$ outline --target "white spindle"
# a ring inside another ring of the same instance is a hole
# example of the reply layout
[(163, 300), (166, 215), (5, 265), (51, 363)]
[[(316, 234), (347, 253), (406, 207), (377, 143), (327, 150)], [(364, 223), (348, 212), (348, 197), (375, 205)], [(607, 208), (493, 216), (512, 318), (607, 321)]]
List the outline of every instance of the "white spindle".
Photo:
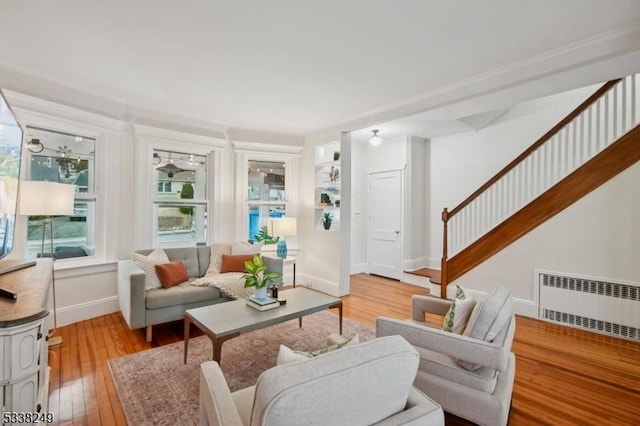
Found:
[(526, 205), (570, 174), (634, 126), (640, 121), (640, 97), (638, 92), (640, 88), (640, 74), (625, 78), (558, 132), (458, 213), (449, 222), (449, 234), (450, 256), (454, 255)]

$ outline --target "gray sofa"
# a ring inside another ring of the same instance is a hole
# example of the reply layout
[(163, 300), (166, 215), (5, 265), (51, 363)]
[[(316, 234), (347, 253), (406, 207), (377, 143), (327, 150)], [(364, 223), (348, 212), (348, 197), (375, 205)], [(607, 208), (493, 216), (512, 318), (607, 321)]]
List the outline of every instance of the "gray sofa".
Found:
[[(135, 329), (146, 327), (146, 340), (151, 342), (153, 325), (184, 319), (184, 310), (202, 306), (225, 302), (231, 299), (222, 295), (218, 288), (210, 286), (194, 286), (188, 281), (173, 287), (147, 290), (145, 275), (131, 260), (119, 261), (118, 272), (118, 286), (120, 309), (129, 327)], [(211, 257), (211, 245), (200, 247), (168, 248), (164, 249), (169, 260), (184, 260), (190, 280), (203, 277), (209, 268)], [(282, 260), (264, 256), (268, 270), (282, 273)], [(214, 243), (224, 254), (231, 254), (231, 243)], [(153, 249), (135, 251), (147, 256)], [(228, 274), (218, 274), (222, 277)]]

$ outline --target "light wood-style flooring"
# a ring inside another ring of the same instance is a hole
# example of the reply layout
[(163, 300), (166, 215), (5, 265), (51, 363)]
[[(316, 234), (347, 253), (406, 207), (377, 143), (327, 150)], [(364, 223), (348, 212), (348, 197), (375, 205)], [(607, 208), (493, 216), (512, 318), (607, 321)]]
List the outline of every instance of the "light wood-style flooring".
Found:
[[(616, 339), (519, 316), (513, 349), (517, 358), (516, 376), (509, 425), (640, 425), (640, 343)], [(182, 322), (176, 322), (154, 327), (154, 342), (145, 343), (144, 330), (129, 330), (120, 312), (59, 328), (58, 332), (64, 339), (63, 344), (50, 349), (51, 383), (50, 387), (49, 410), (55, 414), (55, 425), (125, 425), (126, 421), (107, 364), (108, 359), (182, 340)], [(427, 293), (425, 289), (378, 277), (361, 274), (352, 277), (351, 294), (344, 298), (344, 316), (371, 326), (379, 315), (406, 319), (410, 314), (410, 295)], [(447, 416), (447, 425), (462, 425), (467, 423), (452, 416)]]

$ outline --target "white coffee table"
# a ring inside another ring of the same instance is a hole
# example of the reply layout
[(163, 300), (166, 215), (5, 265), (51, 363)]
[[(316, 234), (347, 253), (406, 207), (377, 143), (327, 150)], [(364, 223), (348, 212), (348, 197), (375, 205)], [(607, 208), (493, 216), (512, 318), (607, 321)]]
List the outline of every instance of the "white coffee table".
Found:
[(302, 317), (317, 312), (327, 309), (335, 308), (339, 309), (339, 332), (342, 333), (342, 299), (302, 287), (281, 291), (280, 295), (287, 303), (277, 308), (265, 311), (259, 311), (246, 305), (244, 298), (237, 300), (186, 310), (184, 322), (184, 361), (186, 365), (191, 322), (193, 323), (211, 339), (213, 347), (213, 360), (220, 363), (222, 344), (226, 341), (243, 333), (263, 328), (297, 318), (299, 319), (299, 325), (302, 326)]

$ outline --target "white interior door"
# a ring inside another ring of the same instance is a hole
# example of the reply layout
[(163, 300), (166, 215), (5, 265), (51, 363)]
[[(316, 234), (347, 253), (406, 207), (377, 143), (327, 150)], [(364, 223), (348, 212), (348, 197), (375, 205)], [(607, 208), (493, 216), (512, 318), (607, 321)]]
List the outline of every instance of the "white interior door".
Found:
[(369, 273), (395, 279), (401, 279), (402, 245), (402, 221), (403, 189), (402, 174), (400, 170), (368, 174), (368, 214), (369, 218), (368, 225), (369, 234), (368, 245)]

